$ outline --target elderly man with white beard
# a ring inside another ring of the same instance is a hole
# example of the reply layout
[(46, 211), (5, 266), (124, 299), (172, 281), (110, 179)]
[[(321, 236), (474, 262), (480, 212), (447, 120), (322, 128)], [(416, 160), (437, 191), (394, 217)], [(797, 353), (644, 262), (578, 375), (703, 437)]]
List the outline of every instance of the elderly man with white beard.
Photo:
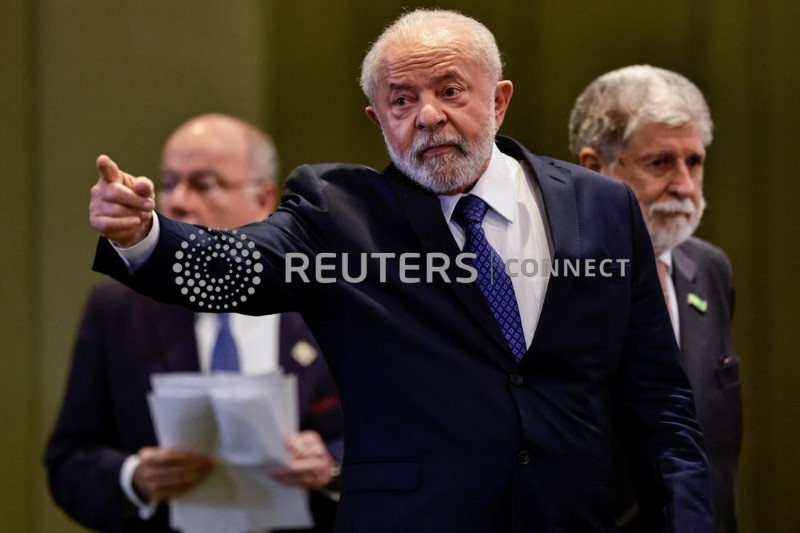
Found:
[[(706, 148), (712, 140), (712, 123), (706, 101), (698, 88), (682, 75), (652, 66), (642, 65), (623, 68), (602, 75), (590, 84), (577, 99), (569, 123), (570, 149), (581, 165), (627, 184), (635, 193), (652, 240), (660, 279), (676, 336), (681, 347), (682, 361), (693, 388), (699, 421), (704, 434), (712, 482), (717, 532), (736, 531), (735, 498), (736, 467), (741, 446), (742, 420), (741, 390), (738, 375), (738, 360), (733, 351), (731, 333), (734, 298), (730, 263), (723, 252), (707, 242), (692, 236), (700, 221), (705, 207), (702, 185)], [(619, 522), (632, 521), (625, 531), (635, 531), (635, 505), (630, 495)]]

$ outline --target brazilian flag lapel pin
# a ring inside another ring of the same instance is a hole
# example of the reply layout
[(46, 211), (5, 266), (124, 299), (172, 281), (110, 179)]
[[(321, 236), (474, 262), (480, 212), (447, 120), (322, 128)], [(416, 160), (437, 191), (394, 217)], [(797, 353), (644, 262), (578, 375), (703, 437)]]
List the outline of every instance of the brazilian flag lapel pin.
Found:
[(694, 293), (689, 293), (687, 297), (687, 303), (701, 313), (706, 313), (708, 306), (708, 302), (700, 297)]

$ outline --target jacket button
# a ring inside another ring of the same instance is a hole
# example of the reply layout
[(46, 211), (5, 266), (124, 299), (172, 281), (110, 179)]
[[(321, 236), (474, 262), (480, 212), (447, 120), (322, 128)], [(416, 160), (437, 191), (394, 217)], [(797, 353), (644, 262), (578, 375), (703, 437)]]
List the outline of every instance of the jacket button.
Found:
[(523, 450), (518, 453), (518, 457), (517, 457), (519, 464), (524, 465), (526, 465), (530, 463), (531, 459), (530, 453), (526, 451)]
[(522, 376), (518, 374), (514, 373), (509, 376), (509, 379), (511, 383), (511, 384), (517, 386), (522, 385), (524, 381), (523, 376)]

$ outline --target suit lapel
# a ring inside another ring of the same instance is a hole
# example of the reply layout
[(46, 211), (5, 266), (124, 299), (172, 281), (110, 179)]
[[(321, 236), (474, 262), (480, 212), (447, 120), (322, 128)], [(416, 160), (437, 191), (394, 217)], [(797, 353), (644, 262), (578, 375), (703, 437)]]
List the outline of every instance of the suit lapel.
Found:
[(292, 367), (290, 354), (292, 345), (295, 340), (295, 334), (291, 315), (294, 313), (280, 313), (279, 318), (279, 365), (284, 371), (288, 371)]
[(498, 345), (504, 349), (513, 360), (514, 356), (482, 293), (477, 283), (459, 283), (454, 280), (458, 277), (463, 277), (465, 273), (456, 267), (455, 258), (461, 252), (454, 239), (441, 210), (441, 205), (437, 196), (416, 186), (391, 164), (384, 172), (396, 197), (416, 235), (427, 253), (445, 253), (450, 259), (450, 267), (447, 272), (450, 282), (446, 284), (456, 295), (470, 314)]
[(158, 304), (156, 328), (162, 350), (163, 357), (159, 358), (163, 367), (160, 371), (169, 372), (200, 372), (199, 359), (194, 328), (194, 313), (188, 310), (178, 306), (163, 304)]
[(683, 363), (688, 373), (692, 373), (691, 364), (701, 360), (700, 354), (704, 353), (708, 337), (705, 333), (704, 315), (688, 304), (688, 294), (693, 293), (705, 300), (707, 296), (698, 284), (696, 278), (697, 266), (694, 260), (685, 253), (682, 247), (678, 246), (672, 252), (674, 269), (672, 278), (675, 286), (680, 328), (680, 344)]
[[(570, 173), (568, 169), (558, 166), (556, 161), (542, 159), (534, 156), (513, 140), (505, 137), (498, 137), (498, 145), (503, 152), (519, 160), (526, 160), (532, 169), (541, 191), (545, 209), (544, 218), (549, 230), (553, 248), (554, 262), (581, 257), (577, 204), (573, 183), (569, 178)], [(554, 276), (550, 278), (531, 347), (535, 345), (555, 324), (567, 299), (573, 283), (573, 276)]]

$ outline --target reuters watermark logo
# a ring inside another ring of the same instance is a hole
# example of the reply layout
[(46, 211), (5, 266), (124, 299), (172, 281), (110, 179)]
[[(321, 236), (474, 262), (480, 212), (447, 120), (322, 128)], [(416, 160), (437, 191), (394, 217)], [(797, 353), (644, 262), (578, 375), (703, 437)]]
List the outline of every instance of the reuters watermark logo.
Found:
[(243, 232), (234, 230), (229, 233), (218, 233), (210, 228), (206, 231), (202, 229), (189, 235), (189, 240), (181, 243), (181, 249), (174, 253), (175, 261), (172, 266), (175, 284), (180, 287), (180, 292), (194, 305), (210, 311), (233, 311), (255, 294), (256, 288), (262, 281), (263, 266), (260, 261), (261, 253), (257, 250), (254, 242)]
[[(478, 271), (474, 263), (477, 254), (463, 251), (452, 260), (448, 254), (435, 252), (423, 254), (414, 252), (406, 253), (382, 252), (343, 253), (323, 252), (311, 257), (301, 252), (290, 252), (285, 255), (284, 283), (335, 283), (340, 280), (353, 284), (365, 282), (371, 270), (377, 274), (374, 278), (380, 283), (387, 283), (388, 273), (396, 274), (401, 283), (408, 284), (441, 282), (462, 284), (475, 282), (478, 277)], [(544, 278), (557, 277), (609, 278), (623, 279), (628, 275), (631, 259), (591, 258), (554, 259), (512, 258), (503, 261), (491, 262), (489, 276), (492, 283), (496, 275), (504, 275), (510, 277)]]

